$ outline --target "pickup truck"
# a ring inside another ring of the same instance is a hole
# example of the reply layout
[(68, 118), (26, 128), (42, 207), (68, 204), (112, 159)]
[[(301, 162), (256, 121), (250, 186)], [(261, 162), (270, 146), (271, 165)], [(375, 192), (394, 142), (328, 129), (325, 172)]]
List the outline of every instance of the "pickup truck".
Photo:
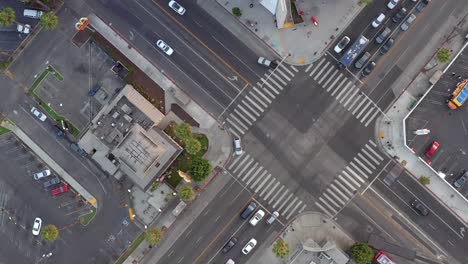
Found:
[(266, 59), (263, 57), (259, 57), (258, 62), (257, 60), (258, 64), (259, 64), (263, 66), (268, 67), (272, 69), (274, 69), (278, 67), (278, 65), (275, 61), (271, 61), (267, 59)]

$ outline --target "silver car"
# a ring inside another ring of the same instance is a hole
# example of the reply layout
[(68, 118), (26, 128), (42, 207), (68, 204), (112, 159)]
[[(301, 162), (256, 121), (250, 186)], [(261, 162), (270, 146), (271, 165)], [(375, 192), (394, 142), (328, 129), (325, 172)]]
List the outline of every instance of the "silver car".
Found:
[(165, 53), (170, 56), (171, 55), (173, 54), (174, 50), (162, 40), (158, 40), (156, 43), (157, 47), (158, 47)]
[(409, 27), (414, 21), (416, 18), (417, 17), (413, 14), (411, 14), (406, 21), (402, 24), (400, 28), (401, 28), (402, 31), (406, 31)]
[(176, 2), (177, 1), (171, 0), (168, 4), (171, 9), (172, 9), (180, 15), (181, 15), (185, 14), (186, 10), (186, 9)]
[(371, 56), (372, 55), (368, 52), (365, 52), (360, 59), (356, 61), (354, 65), (357, 69), (361, 69), (365, 64), (367, 61)]
[(44, 113), (40, 112), (37, 108), (33, 107), (31, 109), (31, 113), (37, 118), (41, 121), (44, 122), (47, 118), (47, 117)]
[(35, 173), (34, 173), (33, 177), (35, 180), (39, 180), (39, 179), (47, 177), (51, 175), (51, 171), (48, 169), (42, 171)]

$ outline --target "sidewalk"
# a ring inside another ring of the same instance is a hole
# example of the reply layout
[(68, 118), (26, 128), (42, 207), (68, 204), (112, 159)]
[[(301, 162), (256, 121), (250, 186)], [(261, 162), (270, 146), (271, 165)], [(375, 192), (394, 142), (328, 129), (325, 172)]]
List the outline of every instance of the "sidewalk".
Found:
[[(422, 89), (427, 94), (432, 87), (429, 82), (429, 79), (436, 70), (442, 70), (445, 72), (450, 66), (445, 67), (441, 65), (437, 67), (433, 67), (435, 61), (431, 60), (426, 65), (430, 67), (430, 71), (426, 71), (419, 73), (416, 77), (402, 93), (398, 99), (385, 114), (392, 120), (390, 125), (386, 123), (387, 119), (383, 117), (379, 119), (376, 125), (376, 135), (379, 139), (378, 141), (382, 148), (392, 157), (396, 157), (413, 176), (417, 179), (422, 176), (430, 177), (430, 184), (424, 186), (459, 218), (466, 224), (468, 221), (468, 200), (457, 191), (448, 183), (438, 175), (436, 171), (413, 153), (406, 145), (405, 124), (405, 120), (425, 97), (424, 95), (417, 103), (410, 112), (410, 105), (414, 103), (418, 99), (412, 95), (421, 93)], [(448, 47), (456, 52), (462, 49), (462, 41), (459, 41)], [(387, 146), (389, 142), (391, 147)]]
[[(326, 49), (333, 41), (333, 37), (336, 38), (359, 13), (363, 7), (358, 4), (358, 0), (327, 2), (329, 1), (314, 1), (298, 0), (296, 3), (298, 12), (302, 14), (303, 23), (294, 25), (288, 28), (278, 29), (275, 22), (275, 17), (263, 6), (259, 2), (259, 0), (216, 0), (218, 5), (212, 3), (212, 1), (198, 0), (198, 4), (255, 52), (260, 56), (266, 56), (272, 58), (263, 52), (257, 52), (255, 49), (258, 44), (252, 44), (252, 36), (256, 36), (257, 40), (264, 43), (268, 48), (276, 53), (279, 59), (291, 54), (286, 60), (287, 63), (297, 65), (309, 64), (321, 57)], [(232, 13), (233, 7), (240, 7), (242, 14), (241, 18), (236, 18)], [(312, 15), (320, 22), (317, 28), (311, 20)], [(249, 6), (253, 3), (253, 7)]]
[(69, 174), (57, 163), (40, 147), (25, 134), (20, 128), (15, 125), (5, 121), (4, 126), (10, 130), (27, 146), (41, 159), (58, 175), (64, 179), (67, 183), (92, 205), (96, 208), (98, 207), (96, 198), (92, 195), (82, 186)]

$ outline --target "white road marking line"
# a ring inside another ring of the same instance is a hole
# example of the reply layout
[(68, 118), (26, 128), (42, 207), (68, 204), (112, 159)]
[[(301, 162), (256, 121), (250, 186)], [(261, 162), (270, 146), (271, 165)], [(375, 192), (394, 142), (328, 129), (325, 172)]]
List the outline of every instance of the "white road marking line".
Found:
[[(284, 77), (287, 81), (291, 81), (291, 78), (284, 73), (283, 72), (280, 68), (281, 67), (277, 67), (275, 73), (278, 73)], [(273, 75), (275, 75), (274, 73)]]
[[(375, 151), (369, 146), (366, 144), (365, 146), (378, 158), (382, 161), (385, 159), (382, 157)], [(370, 142), (374, 143), (371, 141), (370, 141)]]
[(349, 199), (339, 188), (334, 185), (334, 183), (333, 183), (329, 186), (333, 188), (331, 189), (334, 189), (334, 192), (338, 194), (340, 195), (338, 196), (340, 196), (343, 203), (344, 205)]
[(256, 180), (252, 183), (251, 188), (253, 189), (258, 183), (268, 172), (267, 170), (264, 170), (262, 174), (259, 175), (261, 176), (258, 176)]
[(256, 179), (256, 175), (264, 168), (261, 166), (259, 166), (257, 170), (250, 178), (245, 184), (248, 186), (253, 179)]
[[(264, 81), (265, 84), (273, 91), (278, 95), (279, 95), (279, 93), (270, 83), (266, 82), (262, 79), (260, 80)], [(264, 89), (266, 88), (264, 87), (263, 87)]]
[(371, 113), (375, 112), (376, 111), (373, 111), (377, 109), (373, 106), (375, 105), (371, 105), (371, 107), (366, 113), (360, 120), (360, 123), (363, 123), (366, 119)]
[(327, 61), (327, 62), (317, 74), (313, 79), (316, 81), (318, 78), (322, 73), (328, 66), (330, 63), (330, 61)]
[[(288, 191), (287, 187), (280, 197), (278, 197), (278, 198), (274, 204), (271, 206), (276, 209), (276, 207), (281, 201), (288, 192)], [(273, 201), (273, 196), (272, 199)]]
[(267, 199), (280, 184), (280, 183), (278, 180), (275, 184), (269, 191), (264, 198), (266, 201)]
[(344, 107), (346, 108), (347, 105), (352, 99), (359, 91), (359, 89), (355, 88), (354, 88), (352, 93), (348, 98), (348, 100), (343, 104), (343, 108)]
[(352, 113), (353, 117), (355, 114), (360, 108), (367, 100), (366, 98), (362, 98), (364, 99), (362, 100), (361, 101), (356, 107), (353, 111)]
[(369, 100), (367, 104), (363, 107), (356, 117), (356, 119), (358, 119), (359, 120), (361, 115), (365, 112), (368, 107), (372, 105), (372, 102)]
[(293, 69), (296, 73), (300, 71), (295, 67), (296, 66), (290, 65), (288, 66), (292, 68), (290, 69)]
[(225, 120), (232, 125), (236, 130), (242, 133), (244, 131), (238, 127), (235, 123), (228, 118)]
[[(274, 177), (271, 177), (271, 180), (265, 187), (261, 192), (259, 195), (261, 197), (263, 197), (263, 195), (268, 189), (276, 180)], [(280, 184), (278, 183), (278, 181), (276, 185)], [(270, 173), (269, 176), (271, 175)]]
[[(277, 211), (281, 211), (281, 210), (286, 204), (294, 195), (292, 192), (290, 194), (278, 208)], [(273, 207), (275, 207), (274, 205)]]
[[(256, 187), (255, 192), (258, 192), (263, 186), (267, 181), (268, 183), (268, 181), (271, 176), (271, 174), (268, 174), (259, 186), (257, 186), (257, 189)], [(270, 185), (273, 181), (272, 181), (268, 184)], [(265, 191), (266, 188), (261, 192), (263, 193), (263, 191)], [(261, 193), (260, 196), (262, 195)], [(267, 187), (269, 186), (265, 186)]]
[(250, 159), (250, 160), (237, 175), (236, 175), (238, 179), (243, 173), (244, 173), (244, 171), (248, 169), (250, 165), (254, 162), (254, 159)]
[[(371, 167), (375, 170), (376, 170), (376, 168), (373, 163), (371, 163), (367, 158), (366, 160), (365, 156), (360, 153), (356, 154)], [(378, 166), (380, 163), (377, 163)]]
[(337, 80), (334, 78), (337, 73), (339, 73), (339, 71), (335, 69), (335, 71), (333, 73), (322, 86), (323, 87), (325, 88), (326, 86), (327, 88), (327, 84), (332, 80)]
[(320, 68), (321, 64), (325, 61), (325, 57), (322, 58), (322, 59), (317, 65), (314, 69), (309, 75), (310, 76), (312, 76), (315, 72), (316, 70)]
[(264, 109), (263, 109), (248, 96), (244, 97), (254, 106), (255, 106), (259, 111), (264, 112)]
[(322, 197), (326, 198), (329, 201), (334, 205), (336, 209), (339, 209), (343, 206), (341, 205), (340, 205), (325, 192), (322, 195)]
[[(247, 172), (242, 178), (241, 180), (245, 182), (245, 181), (247, 178), (252, 172), (256, 167), (257, 169), (258, 163), (257, 161)], [(239, 178), (241, 174), (240, 172), (239, 176)]]
[(352, 85), (352, 82), (348, 82), (345, 86), (342, 87), (340, 91), (335, 98), (338, 101), (343, 94), (347, 91), (348, 91), (349, 87), (352, 87), (353, 83)]
[(258, 95), (254, 95), (256, 94), (251, 90), (250, 92), (250, 96), (251, 94), (256, 100), (258, 102), (264, 106), (264, 108), (266, 108), (269, 106), (266, 104), (261, 100), (256, 96)]
[(332, 70), (336, 70), (335, 69), (334, 67), (330, 67), (320, 79), (318, 82), (318, 84), (321, 84), (325, 78), (329, 75)]
[(262, 88), (264, 92), (268, 94), (272, 99), (275, 99), (277, 97), (271, 93), (266, 87), (264, 87)]
[(357, 189), (352, 185), (341, 175), (340, 174), (338, 178), (343, 182), (343, 183), (349, 187), (350, 187), (350, 188), (353, 192)]
[(300, 213), (305, 209), (307, 205), (305, 203), (300, 210), (297, 212)]
[(277, 196), (282, 192), (285, 187), (285, 185), (281, 185), (280, 189), (276, 192), (274, 194), (271, 198), (271, 199), (268, 200), (268, 204), (270, 204), (276, 197)]
[(306, 74), (308, 72), (313, 65), (314, 64), (309, 64), (307, 68), (305, 70)]
[(284, 211), (285, 212), (281, 213), (285, 215), (288, 211), (295, 203), (298, 199), (298, 198), (296, 195), (295, 197), (284, 210)]
[(331, 217), (333, 217), (336, 212), (336, 211), (333, 213), (332, 213), (324, 208), (324, 207), (317, 202), (314, 203), (326, 214)]
[(245, 106), (251, 110), (251, 112), (252, 112), (256, 115), (258, 116), (256, 117), (260, 117), (260, 114), (248, 104), (243, 100), (241, 100), (241, 103), (245, 105)]
[(368, 177), (367, 174), (364, 173), (354, 162), (350, 162), (350, 165), (356, 169), (360, 175), (364, 176), (367, 180)]
[(247, 155), (239, 156), (236, 157), (238, 158), (235, 158), (233, 162), (229, 165), (227, 169), (229, 170), (232, 169), (232, 168), (238, 161), (243, 159), (244, 157), (244, 159), (249, 156), (248, 153)]
[(380, 112), (381, 111), (375, 111), (374, 113), (365, 124), (364, 126), (367, 127), (372, 121)]
[[(271, 104), (273, 102), (268, 98), (254, 86), (253, 89), (254, 90), (268, 102)], [(257, 84), (258, 86), (258, 83)]]
[(337, 85), (331, 94), (331, 96), (334, 96), (335, 94), (347, 80), (347, 78), (345, 78), (338, 84), (340, 85)]
[[(372, 174), (372, 170), (371, 170), (366, 166), (358, 159), (355, 157), (352, 159), (355, 161), (364, 169), (370, 174)], [(374, 170), (377, 168), (373, 167)]]
[(346, 93), (344, 93), (339, 102), (341, 105), (345, 99), (349, 98), (349, 94), (351, 94), (354, 90), (355, 92), (355, 85), (351, 85), (353, 86), (349, 89), (347, 89)]
[(244, 126), (244, 123), (239, 120), (241, 119), (238, 119), (235, 115), (231, 113), (230, 116), (230, 118), (233, 118), (235, 122), (239, 125), (245, 129), (243, 130), (248, 130), (248, 128), (245, 124)]
[(344, 170), (343, 169), (342, 173), (344, 176), (348, 178), (350, 182), (354, 183), (356, 187), (360, 187), (362, 185), (360, 184), (351, 176)]
[(346, 198), (349, 199), (353, 196), (353, 193), (344, 186), (343, 186), (339, 180), (335, 180), (334, 183), (336, 183), (340, 188), (341, 186), (341, 190), (347, 192), (345, 193), (349, 194), (350, 197)]
[(371, 140), (369, 138), (369, 143), (375, 147), (377, 147), (376, 143), (375, 143)]
[(346, 168), (350, 174), (351, 174), (356, 178), (363, 183), (364, 183), (364, 180), (354, 171), (348, 166)]
[(256, 120), (256, 118), (252, 115), (240, 104), (238, 104), (237, 107), (238, 108), (246, 114), (252, 121), (253, 122), (257, 121)]
[(359, 95), (356, 97), (354, 98), (356, 98), (352, 103), (347, 109), (348, 111), (352, 111), (351, 110), (356, 103), (360, 101), (361, 98), (363, 98), (363, 96)]
[(343, 76), (343, 75), (341, 72), (339, 75), (327, 89), (327, 90), (325, 91), (330, 92), (333, 87), (334, 87), (335, 83), (337, 83), (339, 79), (340, 80)]
[(296, 75), (286, 67), (285, 64), (280, 64), (280, 67), (285, 71), (292, 77), (293, 77)]
[(295, 211), (303, 202), (301, 201), (297, 204), (296, 205), (293, 209), (291, 209), (290, 213), (284, 218), (287, 220), (292, 216)]
[(231, 127), (228, 127), (228, 129), (236, 138), (240, 138), (241, 137), (237, 134), (238, 133), (231, 128)]
[(252, 126), (252, 122), (243, 116), (237, 109), (238, 107), (235, 109), (234, 108), (234, 112), (243, 120), (248, 124), (250, 125), (248, 126)]
[(381, 163), (375, 159), (365, 148), (362, 148), (361, 151), (372, 160), (375, 164), (379, 165)]
[[(275, 78), (270, 78), (270, 80), (268, 81), (270, 81), (274, 84), (281, 90), (283, 90), (283, 86), (281, 85), (276, 81), (275, 82)], [(287, 84), (286, 82), (282, 82), (284, 81), (280, 78), (278, 77), (280, 76), (272, 75), (276, 77), (276, 79), (280, 80), (280, 81), (285, 87)]]
[(321, 201), (323, 205), (327, 206), (328, 208), (333, 210), (335, 214), (341, 207), (337, 205), (336, 206), (336, 202), (334, 207), (331, 203), (324, 199), (324, 198), (323, 194), (320, 198), (319, 196), (319, 201)]

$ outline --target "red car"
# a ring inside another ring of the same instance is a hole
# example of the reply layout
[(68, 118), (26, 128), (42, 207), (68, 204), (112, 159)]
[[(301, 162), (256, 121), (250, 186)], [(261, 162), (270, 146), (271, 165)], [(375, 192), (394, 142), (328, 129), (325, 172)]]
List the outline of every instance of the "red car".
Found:
[(69, 188), (67, 184), (62, 183), (61, 185), (60, 183), (60, 186), (56, 188), (51, 190), (51, 195), (54, 196), (64, 193), (69, 191)]
[(430, 159), (434, 154), (437, 150), (440, 144), (437, 141), (433, 141), (431, 145), (425, 153), (425, 156)]

